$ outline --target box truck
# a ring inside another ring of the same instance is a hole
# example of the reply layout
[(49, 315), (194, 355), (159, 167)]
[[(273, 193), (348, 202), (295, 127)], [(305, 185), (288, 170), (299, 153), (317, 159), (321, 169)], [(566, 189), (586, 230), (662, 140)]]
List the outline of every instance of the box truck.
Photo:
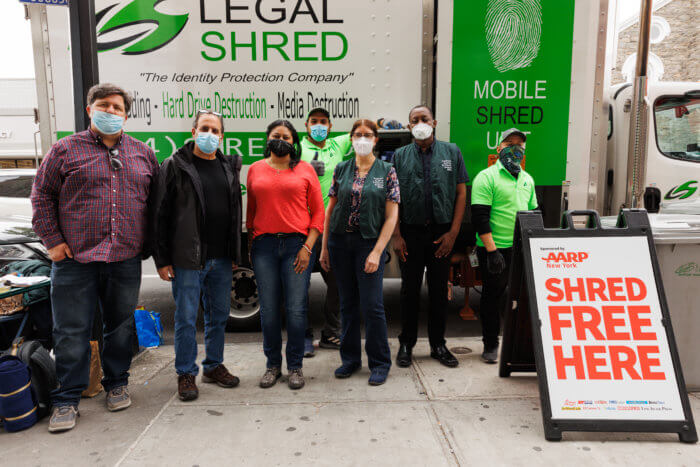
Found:
[[(594, 209), (611, 214), (625, 204), (632, 86), (610, 87), (616, 2), (605, 0), (568, 1), (546, 0), (354, 0), (94, 0), (63, 6), (28, 5), (34, 40), (42, 147), (44, 153), (56, 139), (84, 127), (84, 91), (93, 81), (118, 83), (133, 94), (134, 102), (125, 129), (152, 147), (161, 161), (190, 139), (191, 123), (198, 109), (207, 108), (223, 114), (227, 126), (222, 151), (242, 156), (244, 194), (246, 166), (262, 157), (265, 144), (264, 129), (273, 119), (286, 118), (302, 131), (308, 110), (320, 106), (330, 110), (334, 133), (348, 131), (356, 118), (392, 117), (406, 122), (409, 109), (420, 102), (433, 107), (437, 121), (436, 137), (460, 145), (470, 178), (486, 167), (504, 129), (516, 126), (527, 134), (527, 168), (537, 182), (537, 194), (549, 225), (557, 224), (562, 209)], [(648, 83), (647, 130), (638, 134), (644, 141), (647, 169), (639, 185), (647, 190), (649, 207), (699, 196), (700, 168), (697, 145), (700, 83)], [(234, 327), (256, 320), (259, 309), (254, 276), (248, 264), (241, 264), (232, 284), (231, 322)], [(383, 131), (385, 141), (398, 135)]]

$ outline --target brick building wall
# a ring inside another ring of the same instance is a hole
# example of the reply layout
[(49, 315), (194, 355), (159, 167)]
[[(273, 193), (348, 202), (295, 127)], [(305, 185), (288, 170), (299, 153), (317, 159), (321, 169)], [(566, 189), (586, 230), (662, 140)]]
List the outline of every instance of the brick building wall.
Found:
[[(662, 17), (669, 23), (671, 30), (670, 34), (659, 44), (650, 44), (650, 51), (658, 56), (662, 60), (664, 67), (663, 81), (700, 81), (700, 51), (698, 47), (698, 34), (700, 30), (700, 24), (698, 20), (700, 9), (700, 0), (674, 0), (653, 12), (653, 15)], [(624, 62), (631, 54), (636, 53), (639, 33), (639, 26), (638, 22), (620, 32), (615, 66), (612, 71), (611, 80), (612, 84), (620, 83), (625, 81), (621, 72)]]

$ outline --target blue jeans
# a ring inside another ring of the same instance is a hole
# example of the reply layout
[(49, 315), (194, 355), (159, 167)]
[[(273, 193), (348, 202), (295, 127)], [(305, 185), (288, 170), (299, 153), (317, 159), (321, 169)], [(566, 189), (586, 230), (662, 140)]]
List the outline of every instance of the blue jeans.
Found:
[(302, 235), (285, 237), (263, 236), (255, 238), (252, 245), (251, 257), (256, 278), (261, 307), (261, 317), (264, 353), (267, 358), (267, 368), (280, 368), (282, 363), (281, 351), (282, 347), (282, 304), (286, 312), (287, 341), (286, 352), (287, 368), (290, 370), (302, 368), (304, 349), (304, 341), (307, 318), (307, 300), (310, 277), (315, 259), (313, 254), (307, 269), (298, 275), (294, 270), (294, 261), (305, 240)]
[(339, 290), (342, 330), (340, 351), (341, 359), (344, 365), (359, 365), (361, 361), (361, 318), (365, 320), (365, 349), (370, 370), (388, 372), (391, 366), (391, 357), (388, 340), (386, 319), (383, 301), (383, 276), (385, 261), (385, 254), (382, 255), (377, 271), (370, 274), (364, 273), (364, 266), (367, 257), (374, 247), (377, 239), (363, 239), (360, 233), (331, 234), (328, 243), (331, 266), (335, 273)]
[(132, 356), (132, 344), (135, 336), (134, 313), (137, 304), (141, 278), (141, 255), (130, 259), (111, 263), (99, 262), (81, 263), (69, 258), (53, 263), (51, 274), (51, 291), (54, 349), (59, 387), (52, 392), (51, 399), (54, 406), (78, 405), (82, 392), (89, 384), (90, 342), (95, 312), (100, 309), (104, 325), (102, 360), (103, 376), (102, 385), (106, 391), (127, 384)]
[(204, 319), (205, 358), (202, 362), (204, 372), (212, 370), (223, 362), (225, 329), (230, 310), (230, 296), (232, 284), (232, 261), (227, 257), (207, 260), (202, 270), (196, 270), (174, 267), (175, 276), (172, 282), (172, 289), (176, 307), (175, 312), (175, 367), (178, 375), (188, 374), (197, 375), (199, 370), (196, 361), (197, 352), (196, 331), (196, 322), (201, 297)]

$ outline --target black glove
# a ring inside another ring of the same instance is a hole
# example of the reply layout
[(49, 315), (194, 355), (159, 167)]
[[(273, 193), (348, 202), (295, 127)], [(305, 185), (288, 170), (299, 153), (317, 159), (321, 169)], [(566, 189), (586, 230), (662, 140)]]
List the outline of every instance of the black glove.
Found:
[(487, 269), (489, 273), (494, 275), (502, 273), (506, 268), (506, 263), (504, 258), (500, 251), (497, 249), (491, 252), (487, 252)]
[(318, 176), (323, 176), (325, 172), (325, 164), (322, 160), (318, 160), (318, 152), (316, 152), (314, 157), (310, 162), (311, 166), (313, 167)]

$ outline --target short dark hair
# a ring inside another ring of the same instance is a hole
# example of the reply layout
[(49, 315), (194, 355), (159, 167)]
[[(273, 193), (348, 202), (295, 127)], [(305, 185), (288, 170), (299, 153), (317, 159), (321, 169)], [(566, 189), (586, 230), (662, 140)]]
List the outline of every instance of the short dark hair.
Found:
[(310, 118), (313, 114), (319, 113), (323, 115), (330, 121), (330, 113), (325, 108), (319, 107), (315, 107), (317, 108), (314, 108), (308, 113), (306, 121), (308, 122)]
[(422, 108), (423, 108), (427, 109), (430, 114), (431, 118), (434, 119), (434, 114), (432, 109), (428, 105), (420, 104), (411, 108), (409, 112), (409, 122), (410, 120), (411, 114), (416, 110)]
[(95, 85), (90, 88), (87, 94), (87, 101), (88, 105), (92, 105), (97, 100), (113, 95), (119, 95), (123, 98), (125, 111), (128, 114), (131, 108), (133, 99), (129, 93), (119, 86), (109, 83), (101, 83)]
[(219, 118), (221, 128), (221, 134), (224, 134), (224, 122), (223, 117), (220, 113), (216, 113), (212, 111), (204, 109), (200, 109), (196, 114), (192, 126), (193, 130), (197, 128), (199, 118), (203, 115), (213, 115)]

